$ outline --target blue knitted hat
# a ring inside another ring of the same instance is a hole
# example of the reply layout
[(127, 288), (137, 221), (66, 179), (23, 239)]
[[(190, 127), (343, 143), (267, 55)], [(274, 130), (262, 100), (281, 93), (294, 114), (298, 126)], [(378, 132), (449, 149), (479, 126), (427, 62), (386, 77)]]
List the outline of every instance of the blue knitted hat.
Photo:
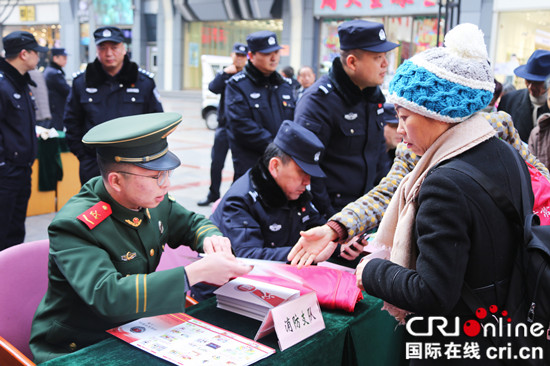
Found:
[(475, 113), (486, 107), (493, 97), (494, 85), (494, 79), (482, 32), (476, 25), (466, 23), (458, 25), (447, 33), (445, 37), (445, 47), (432, 48), (418, 54), (403, 63), (397, 70), (395, 75), (390, 83), (388, 101), (424, 116), (451, 123), (462, 122)]

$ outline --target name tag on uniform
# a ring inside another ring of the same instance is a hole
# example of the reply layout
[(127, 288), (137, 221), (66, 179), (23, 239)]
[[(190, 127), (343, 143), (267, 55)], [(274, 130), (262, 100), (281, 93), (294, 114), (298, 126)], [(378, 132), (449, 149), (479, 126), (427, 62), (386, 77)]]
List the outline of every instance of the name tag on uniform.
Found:
[(138, 93), (140, 92), (139, 88), (128, 88), (126, 89), (127, 93)]
[(383, 108), (379, 108), (378, 110), (377, 108), (377, 114), (379, 115), (383, 114), (384, 110)]
[(291, 99), (290, 95), (282, 95), (282, 98), (286, 100), (290, 100)]
[(92, 94), (97, 92), (99, 90), (96, 88), (87, 88), (84, 90), (88, 93), (91, 93)]

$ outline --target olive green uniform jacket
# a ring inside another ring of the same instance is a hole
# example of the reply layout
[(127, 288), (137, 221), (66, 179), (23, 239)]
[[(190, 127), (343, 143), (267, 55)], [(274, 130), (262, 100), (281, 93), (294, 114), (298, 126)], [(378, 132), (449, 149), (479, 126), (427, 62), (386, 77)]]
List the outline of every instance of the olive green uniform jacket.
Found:
[(183, 267), (156, 272), (165, 243), (174, 248), (183, 244), (202, 252), (203, 240), (207, 237), (222, 234), (211, 222), (201, 215), (189, 211), (167, 196), (156, 208), (134, 211), (127, 209), (116, 203), (106, 191), (101, 176), (89, 181), (59, 212), (49, 226), (50, 249), (49, 260), (49, 283), (47, 292), (38, 307), (32, 325), (30, 345), (36, 364), (85, 347), (109, 337), (107, 330), (139, 318), (184, 311), (188, 281)]

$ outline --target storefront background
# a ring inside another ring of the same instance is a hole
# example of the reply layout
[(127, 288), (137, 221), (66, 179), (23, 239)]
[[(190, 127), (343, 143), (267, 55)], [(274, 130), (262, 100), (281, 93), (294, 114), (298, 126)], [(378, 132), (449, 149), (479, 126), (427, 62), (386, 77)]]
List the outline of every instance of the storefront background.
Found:
[(512, 83), (518, 89), (525, 88), (524, 79), (515, 77), (513, 73), (514, 68), (518, 66), (526, 63), (532, 53), (537, 49), (541, 49), (550, 50), (550, 10), (544, 11), (532, 11), (502, 12), (498, 14), (498, 36), (496, 45), (495, 64), (495, 78), (502, 83)]
[(236, 42), (246, 43), (246, 36), (253, 32), (261, 30), (269, 30), (275, 32), (280, 44), (283, 25), (282, 19), (275, 19), (271, 20), (236, 21), (218, 22), (194, 22), (186, 23), (184, 31), (185, 36), (184, 51), (185, 65), (183, 78), (184, 82), (184, 88), (201, 88), (202, 73), (200, 59), (200, 55), (218, 55), (227, 56), (231, 53), (233, 44)]

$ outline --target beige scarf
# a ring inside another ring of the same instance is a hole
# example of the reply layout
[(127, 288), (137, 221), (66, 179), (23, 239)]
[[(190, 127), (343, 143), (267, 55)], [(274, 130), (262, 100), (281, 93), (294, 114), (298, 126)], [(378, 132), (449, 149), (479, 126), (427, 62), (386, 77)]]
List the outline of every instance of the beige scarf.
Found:
[[(416, 269), (416, 256), (412, 238), (417, 209), (417, 197), (423, 182), (430, 169), (442, 161), (447, 160), (464, 152), (495, 135), (495, 130), (480, 114), (475, 114), (469, 119), (454, 126), (443, 133), (428, 149), (411, 172), (405, 176), (396, 191), (387, 209), (377, 232), (375, 241), (380, 245), (391, 248), (390, 260), (406, 268)], [(410, 313), (386, 302), (382, 310), (386, 310), (401, 323), (405, 323), (405, 316)]]

